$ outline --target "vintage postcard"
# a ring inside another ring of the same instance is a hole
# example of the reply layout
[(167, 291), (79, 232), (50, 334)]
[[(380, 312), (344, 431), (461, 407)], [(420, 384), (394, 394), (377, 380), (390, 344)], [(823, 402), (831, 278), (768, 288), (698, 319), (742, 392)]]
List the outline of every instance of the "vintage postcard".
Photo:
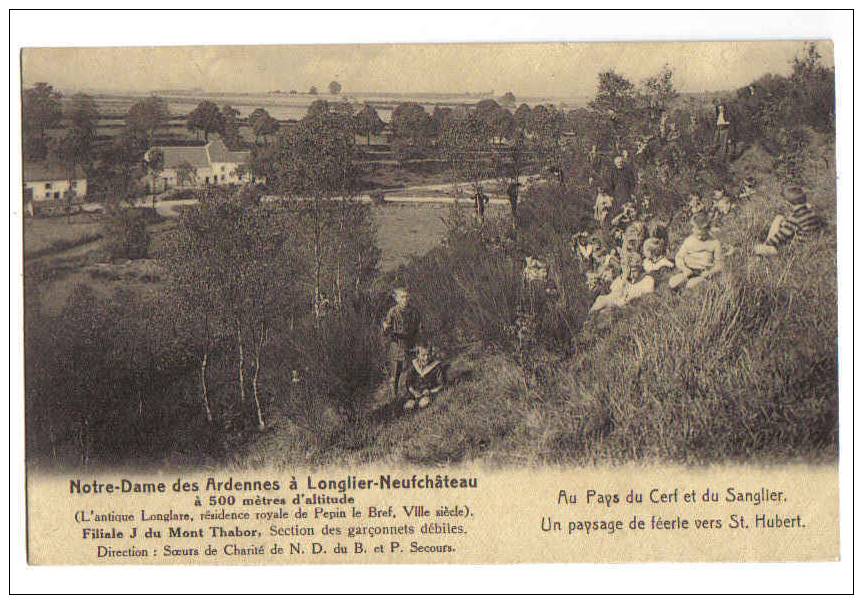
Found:
[(21, 53), (25, 407), (27, 473), (27, 538), (30, 565), (182, 565), (510, 563), (686, 561), (836, 561), (839, 556), (836, 95), (833, 45), (828, 39), (735, 42), (28, 48)]

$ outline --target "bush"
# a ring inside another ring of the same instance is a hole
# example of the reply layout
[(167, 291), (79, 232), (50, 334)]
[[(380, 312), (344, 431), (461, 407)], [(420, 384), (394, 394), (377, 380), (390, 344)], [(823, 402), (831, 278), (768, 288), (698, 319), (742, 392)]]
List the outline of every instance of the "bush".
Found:
[(151, 238), (147, 226), (154, 221), (154, 217), (161, 219), (156, 211), (147, 208), (135, 209), (123, 208), (107, 215), (103, 225), (102, 233), (105, 238), (105, 246), (112, 260), (131, 259), (141, 259), (147, 257)]

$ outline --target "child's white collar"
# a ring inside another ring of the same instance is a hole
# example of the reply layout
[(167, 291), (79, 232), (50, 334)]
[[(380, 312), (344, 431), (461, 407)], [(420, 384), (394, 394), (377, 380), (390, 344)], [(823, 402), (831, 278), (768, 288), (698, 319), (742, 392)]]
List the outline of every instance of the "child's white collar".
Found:
[(430, 373), (434, 368), (440, 364), (440, 360), (435, 360), (429, 363), (424, 367), (420, 367), (417, 362), (415, 357), (412, 362), (413, 366), (420, 375), (424, 377)]

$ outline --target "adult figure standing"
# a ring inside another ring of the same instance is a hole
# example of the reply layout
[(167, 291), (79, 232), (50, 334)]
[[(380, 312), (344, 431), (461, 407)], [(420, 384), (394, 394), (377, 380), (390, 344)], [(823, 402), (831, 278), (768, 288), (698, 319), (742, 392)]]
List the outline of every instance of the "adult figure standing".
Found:
[(624, 156), (615, 156), (609, 179), (609, 190), (614, 202), (613, 209), (610, 213), (611, 217), (622, 211), (625, 204), (633, 202), (633, 197), (636, 187), (636, 177), (630, 165), (625, 164)]
[(714, 151), (724, 159), (728, 156), (730, 148), (732, 145), (732, 119), (730, 110), (723, 101), (716, 100), (714, 112), (715, 121), (714, 130)]
[(482, 185), (478, 183), (474, 197), (475, 211), (476, 215), (480, 222), (484, 221), (485, 208), (489, 201), (489, 197), (484, 192)]
[(516, 180), (512, 180), (507, 189), (507, 193), (510, 203), (511, 209), (512, 225), (515, 229), (517, 225), (517, 213), (519, 194), (519, 189), (522, 185)]

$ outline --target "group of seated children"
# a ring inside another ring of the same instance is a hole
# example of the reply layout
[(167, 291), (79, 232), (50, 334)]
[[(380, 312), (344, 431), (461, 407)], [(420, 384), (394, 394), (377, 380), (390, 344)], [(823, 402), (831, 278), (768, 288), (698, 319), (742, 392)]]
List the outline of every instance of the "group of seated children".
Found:
[(667, 226), (654, 218), (647, 223), (642, 219), (651, 217), (643, 212), (640, 217), (634, 205), (624, 206), (624, 211), (609, 222), (603, 215), (607, 210), (607, 196), (600, 187), (594, 214), (597, 220), (610, 226), (612, 240), (619, 243), (619, 247), (609, 249), (600, 234), (579, 233), (573, 237), (573, 251), (587, 266), (588, 286), (592, 289), (605, 286), (609, 291), (597, 297), (590, 311), (599, 312), (612, 308), (624, 306), (633, 300), (655, 291), (658, 276), (673, 271), (669, 279), (671, 289), (695, 287), (723, 270), (723, 247), (711, 233), (711, 227), (734, 209), (734, 204), (721, 188), (714, 189), (712, 202), (709, 207), (704, 204), (697, 192), (692, 192), (689, 203), (692, 231), (680, 247), (673, 262), (668, 256), (668, 239)]
[[(735, 208), (735, 204), (722, 189), (715, 189), (711, 205), (707, 206), (696, 192), (691, 193), (689, 202), (691, 231), (679, 248), (673, 262), (667, 257), (668, 237), (665, 225), (653, 219), (647, 226), (641, 221), (632, 221), (620, 235), (620, 247), (609, 250), (599, 234), (589, 236), (583, 232), (574, 236), (573, 251), (587, 266), (588, 286), (592, 289), (607, 285), (609, 291), (596, 297), (591, 312), (600, 312), (611, 308), (624, 306), (633, 300), (654, 292), (656, 285), (656, 276), (667, 270), (673, 271), (668, 280), (670, 289), (695, 288), (724, 270), (724, 256), (733, 251), (712, 235), (712, 228)], [(800, 187), (785, 187), (782, 193), (790, 211), (787, 215), (777, 215), (771, 225), (765, 242), (755, 247), (755, 253), (762, 256), (776, 256), (780, 247), (796, 237), (808, 237), (822, 228), (822, 220), (808, 204), (806, 194)], [(748, 177), (742, 184), (740, 198), (748, 200), (755, 192), (755, 180)]]

